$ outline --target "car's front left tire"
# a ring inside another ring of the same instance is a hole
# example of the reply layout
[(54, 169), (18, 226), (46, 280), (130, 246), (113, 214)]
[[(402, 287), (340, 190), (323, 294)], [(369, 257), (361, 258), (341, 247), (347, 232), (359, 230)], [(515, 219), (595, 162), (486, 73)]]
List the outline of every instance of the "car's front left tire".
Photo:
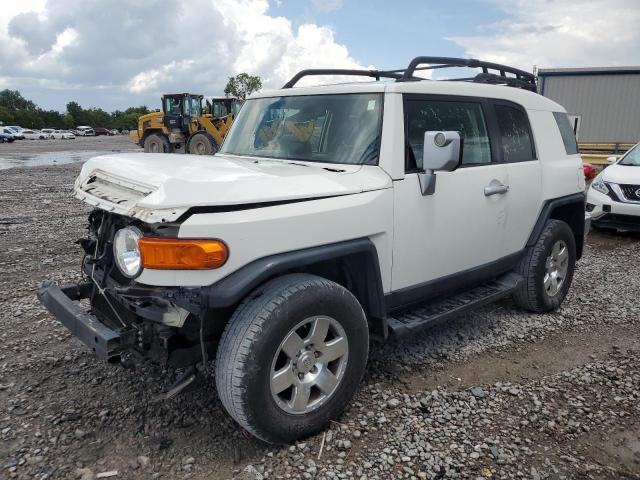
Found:
[(219, 396), (226, 410), (242, 427), (257, 437), (269, 443), (286, 443), (317, 433), (342, 412), (353, 396), (364, 373), (368, 354), (368, 325), (363, 309), (355, 297), (346, 289), (332, 281), (309, 274), (291, 274), (271, 280), (260, 287), (245, 299), (233, 315), (223, 333), (218, 349), (216, 364), (216, 384)]

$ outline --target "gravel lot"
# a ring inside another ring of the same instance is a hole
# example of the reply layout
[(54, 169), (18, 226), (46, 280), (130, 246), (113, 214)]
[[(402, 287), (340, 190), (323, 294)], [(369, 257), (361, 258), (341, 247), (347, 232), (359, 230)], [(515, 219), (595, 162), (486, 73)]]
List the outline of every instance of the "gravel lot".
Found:
[[(166, 479), (289, 478), (462, 478), (601, 479), (640, 478), (640, 370), (639, 293), (640, 241), (636, 236), (592, 234), (569, 296), (560, 311), (547, 315), (524, 314), (506, 300), (417, 336), (408, 342), (373, 346), (366, 379), (350, 409), (324, 433), (289, 447), (270, 447), (245, 436), (222, 409), (210, 379), (168, 402), (156, 403), (154, 399), (180, 372), (142, 365), (127, 369), (99, 363), (38, 304), (33, 291), (45, 278), (63, 283), (79, 281), (80, 248), (72, 242), (84, 236), (87, 208), (69, 196), (80, 165), (76, 165), (6, 169), (0, 173), (0, 478), (51, 479), (82, 478)], [(126, 138), (111, 137), (84, 149), (127, 149)], [(0, 158), (12, 158), (0, 145)]]

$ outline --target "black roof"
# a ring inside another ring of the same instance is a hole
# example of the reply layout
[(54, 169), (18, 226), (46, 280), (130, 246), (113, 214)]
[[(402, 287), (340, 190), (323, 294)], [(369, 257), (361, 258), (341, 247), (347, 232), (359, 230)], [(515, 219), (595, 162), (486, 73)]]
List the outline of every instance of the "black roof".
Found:
[(537, 92), (536, 77), (531, 73), (505, 65), (473, 59), (468, 59), (448, 57), (419, 56), (413, 59), (406, 68), (393, 70), (326, 69), (309, 69), (300, 71), (285, 84), (282, 88), (291, 88), (301, 79), (306, 76), (327, 75), (365, 76), (377, 79), (386, 78), (393, 79), (397, 82), (416, 81), (427, 80), (414, 75), (416, 71), (456, 67), (479, 68), (483, 71), (472, 77), (456, 78), (449, 78), (448, 81), (466, 81), (470, 82), (511, 86)]

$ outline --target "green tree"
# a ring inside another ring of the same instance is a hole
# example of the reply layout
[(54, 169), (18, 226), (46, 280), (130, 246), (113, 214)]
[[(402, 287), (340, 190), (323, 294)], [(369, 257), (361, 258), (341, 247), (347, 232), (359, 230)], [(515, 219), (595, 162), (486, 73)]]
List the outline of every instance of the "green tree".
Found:
[(224, 90), (225, 96), (234, 96), (244, 101), (248, 95), (259, 90), (262, 86), (262, 82), (259, 76), (253, 76), (246, 73), (240, 73), (234, 77), (230, 77), (228, 82)]
[(31, 101), (24, 99), (18, 90), (13, 91), (6, 89), (1, 91), (0, 92), (0, 106), (5, 107), (11, 110), (32, 110), (32, 111), (37, 109), (36, 105)]

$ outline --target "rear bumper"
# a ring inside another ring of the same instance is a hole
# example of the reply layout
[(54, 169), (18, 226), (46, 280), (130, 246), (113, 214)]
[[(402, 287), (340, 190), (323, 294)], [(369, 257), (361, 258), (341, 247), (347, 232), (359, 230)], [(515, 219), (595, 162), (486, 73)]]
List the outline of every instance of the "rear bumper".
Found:
[(590, 214), (586, 212), (585, 213), (585, 218), (584, 233), (584, 237), (586, 237), (589, 233), (591, 227), (592, 219)]
[(55, 282), (46, 281), (37, 289), (37, 296), (40, 301), (53, 316), (95, 353), (98, 358), (109, 361), (116, 360), (123, 351), (133, 346), (135, 339), (135, 332), (131, 330), (116, 331), (103, 323), (80, 307), (77, 301), (90, 297), (93, 286), (89, 283), (60, 288)]

